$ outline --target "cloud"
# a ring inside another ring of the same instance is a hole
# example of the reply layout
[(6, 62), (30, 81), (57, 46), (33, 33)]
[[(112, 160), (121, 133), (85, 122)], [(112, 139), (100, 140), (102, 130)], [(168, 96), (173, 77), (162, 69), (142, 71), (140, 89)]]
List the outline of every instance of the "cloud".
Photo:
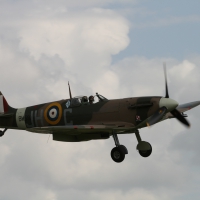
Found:
[[(57, 97), (62, 98), (68, 96), (67, 81), (71, 82), (73, 94), (75, 95), (84, 92), (93, 92), (87, 87), (97, 81), (97, 77), (106, 73), (106, 68), (110, 65), (112, 55), (117, 54), (121, 51), (126, 48), (129, 43), (128, 33), (129, 31), (128, 21), (124, 18), (111, 10), (105, 9), (91, 9), (76, 13), (66, 13), (65, 16), (51, 18), (51, 19), (36, 17), (30, 17), (26, 19), (16, 19), (17, 27), (13, 25), (13, 21), (2, 25), (2, 28), (13, 34), (6, 34), (2, 30), (1, 48), (4, 53), (1, 62), (1, 66), (8, 65), (7, 69), (4, 73), (4, 78), (8, 79), (13, 72), (16, 75), (12, 79), (14, 86), (20, 88), (21, 92), (26, 92), (27, 85), (34, 92), (29, 95), (29, 100), (32, 104), (39, 99), (43, 101), (49, 101), (44, 98), (38, 97), (35, 93), (41, 91), (42, 96), (50, 96), (52, 101)], [(25, 77), (23, 73), (19, 76), (18, 68), (27, 75)], [(17, 86), (16, 83), (20, 83), (22, 79), (22, 85)], [(82, 87), (76, 87), (77, 84), (82, 85)], [(13, 71), (13, 68), (18, 71)]]
[(193, 75), (191, 74), (195, 67), (196, 67), (195, 64), (190, 62), (191, 61), (185, 60), (183, 62), (178, 65), (173, 67), (170, 71), (171, 74), (175, 74), (179, 76), (180, 76), (181, 80), (182, 79), (186, 78), (187, 75)]
[(62, 18), (49, 20), (43, 19), (32, 20), (28, 22), (24, 22), (19, 32), (21, 50), (28, 51), (37, 61), (43, 53), (49, 56), (59, 55), (65, 62), (66, 66), (77, 73), (82, 72), (85, 66), (94, 72), (98, 69), (109, 65), (111, 61), (111, 55), (117, 54), (129, 45), (129, 40), (127, 36), (129, 30), (127, 21), (122, 17), (110, 10), (100, 9), (91, 9), (74, 15), (74, 13), (68, 14)]
[[(23, 0), (18, 0), (14, 5), (12, 0), (9, 0), (5, 2), (1, 2), (2, 7), (4, 7), (4, 6), (8, 9), (17, 10), (21, 7), (26, 7), (27, 10), (22, 10), (22, 12), (26, 13), (26, 12), (31, 10), (32, 11), (31, 13), (37, 14), (41, 14), (40, 12), (41, 10), (45, 11), (49, 11), (54, 14), (57, 13), (61, 14), (66, 11), (66, 10), (75, 8), (78, 9), (84, 9), (98, 7), (102, 7), (106, 6), (119, 4), (120, 5), (130, 5), (134, 4), (138, 2), (138, 0), (94, 0), (96, 1), (91, 0), (87, 0), (83, 1), (75, 0), (73, 2), (69, 0), (46, 0), (42, 1), (34, 0), (29, 1), (29, 3)], [(18, 12), (18, 16), (20, 16), (19, 14)]]

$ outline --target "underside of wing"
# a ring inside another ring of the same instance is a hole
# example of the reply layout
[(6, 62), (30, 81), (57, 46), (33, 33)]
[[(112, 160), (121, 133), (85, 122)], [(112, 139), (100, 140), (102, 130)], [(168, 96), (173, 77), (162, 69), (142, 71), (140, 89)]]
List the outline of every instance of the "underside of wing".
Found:
[(100, 125), (79, 125), (61, 126), (37, 127), (25, 129), (30, 132), (31, 132), (47, 134), (52, 134), (53, 136), (53, 140), (69, 142), (76, 142), (92, 140), (99, 139), (108, 139), (112, 133), (113, 129), (114, 130), (119, 134), (120, 134), (124, 133), (131, 128), (133, 128), (133, 124), (124, 124), (124, 125), (116, 123), (110, 123), (112, 124)]

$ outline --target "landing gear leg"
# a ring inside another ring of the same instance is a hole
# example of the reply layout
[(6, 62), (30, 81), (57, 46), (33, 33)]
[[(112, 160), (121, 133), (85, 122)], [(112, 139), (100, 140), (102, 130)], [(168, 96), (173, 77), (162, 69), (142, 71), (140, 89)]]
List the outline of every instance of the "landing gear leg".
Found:
[(142, 157), (146, 157), (150, 156), (152, 152), (152, 148), (150, 143), (143, 141), (142, 142), (138, 129), (135, 133), (138, 143), (138, 144), (136, 148), (139, 152), (139, 153)]
[(0, 137), (2, 137), (7, 130), (7, 128), (6, 128), (2, 131), (0, 131)]
[(124, 160), (125, 156), (125, 154), (128, 154), (127, 148), (123, 145), (120, 145), (119, 140), (117, 135), (113, 130), (113, 137), (116, 147), (114, 147), (111, 151), (111, 157), (113, 160), (114, 161), (118, 163), (122, 162)]

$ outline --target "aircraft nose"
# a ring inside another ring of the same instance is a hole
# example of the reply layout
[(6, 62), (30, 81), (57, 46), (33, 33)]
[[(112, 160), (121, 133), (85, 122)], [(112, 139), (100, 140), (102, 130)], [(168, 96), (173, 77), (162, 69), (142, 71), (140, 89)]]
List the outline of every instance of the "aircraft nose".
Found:
[(160, 108), (164, 106), (169, 110), (167, 111), (172, 111), (173, 110), (178, 106), (178, 102), (175, 101), (175, 100), (168, 98), (161, 98), (159, 104), (159, 106)]

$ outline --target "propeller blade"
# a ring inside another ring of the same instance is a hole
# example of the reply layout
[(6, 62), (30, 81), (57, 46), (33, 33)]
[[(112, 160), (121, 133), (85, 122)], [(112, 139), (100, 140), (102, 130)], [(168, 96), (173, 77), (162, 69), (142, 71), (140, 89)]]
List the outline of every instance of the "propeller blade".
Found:
[(164, 61), (163, 65), (165, 78), (165, 83), (166, 93), (165, 98), (169, 98), (168, 88), (167, 77), (166, 67), (166, 63)]
[(182, 116), (180, 112), (176, 109), (175, 109), (171, 111), (171, 114), (178, 120), (185, 125), (185, 126), (190, 127), (190, 126), (189, 122), (185, 119), (186, 118)]
[[(182, 115), (177, 109), (175, 109), (171, 111), (171, 114), (178, 120), (183, 124), (188, 127), (190, 127), (190, 124), (189, 123)], [(165, 98), (168, 98), (169, 99), (168, 85), (167, 80), (167, 73), (166, 68), (166, 64), (164, 61), (163, 65), (164, 71), (165, 81), (165, 85), (166, 93)]]
[(150, 126), (160, 121), (164, 116), (167, 112), (167, 108), (164, 106), (160, 108), (148, 119), (147, 124), (147, 126)]

